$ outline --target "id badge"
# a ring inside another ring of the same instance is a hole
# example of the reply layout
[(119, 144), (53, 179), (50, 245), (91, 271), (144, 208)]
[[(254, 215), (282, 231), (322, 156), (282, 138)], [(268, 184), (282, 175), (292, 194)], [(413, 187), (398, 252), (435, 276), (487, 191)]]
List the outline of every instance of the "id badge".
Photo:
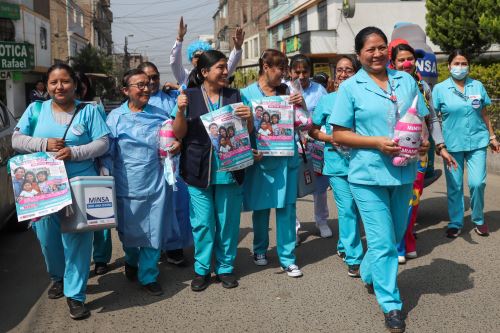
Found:
[(471, 104), (472, 107), (477, 110), (478, 109), (480, 109), (482, 105), (481, 102), (481, 96), (479, 95), (471, 95), (467, 97), (470, 100)]

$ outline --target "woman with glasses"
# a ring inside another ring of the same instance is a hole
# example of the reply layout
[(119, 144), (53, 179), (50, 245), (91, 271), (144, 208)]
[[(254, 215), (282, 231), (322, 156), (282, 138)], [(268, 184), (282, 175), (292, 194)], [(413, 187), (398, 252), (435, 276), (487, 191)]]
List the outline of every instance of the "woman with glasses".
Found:
[[(104, 158), (104, 164), (115, 178), (117, 202), (118, 232), (125, 254), (125, 275), (131, 281), (138, 281), (145, 291), (151, 295), (160, 296), (163, 292), (158, 280), (159, 271), (158, 266), (163, 240), (164, 228), (175, 219), (172, 188), (165, 180), (163, 167), (158, 150), (158, 132), (161, 125), (168, 117), (164, 110), (149, 104), (152, 84), (147, 74), (136, 68), (125, 73), (122, 82), (122, 91), (128, 99), (119, 107), (109, 114), (106, 122), (110, 130), (110, 148)], [(179, 145), (174, 147), (173, 154), (178, 153)]]
[[(321, 98), (313, 115), (313, 129), (309, 131), (309, 135), (317, 140), (325, 142), (323, 175), (328, 178), (333, 191), (338, 213), (339, 237), (337, 245), (337, 254), (344, 260), (348, 267), (348, 275), (352, 277), (359, 277), (359, 269), (364, 253), (360, 237), (360, 232), (358, 223), (359, 215), (353, 196), (350, 189), (348, 180), (349, 160), (349, 150), (345, 147), (341, 147), (333, 141), (332, 132), (332, 128), (329, 122), (337, 96), (336, 91)], [(355, 74), (359, 66), (356, 60), (350, 56), (341, 56), (336, 65), (335, 72), (336, 73), (335, 80), (337, 87), (343, 82)], [(321, 126), (325, 126), (326, 132), (321, 131)]]
[[(193, 244), (191, 227), (189, 220), (189, 194), (187, 190), (187, 186), (180, 176), (176, 176), (176, 182), (177, 190), (173, 192), (174, 205), (177, 219), (168, 224), (165, 229), (164, 242), (162, 246), (162, 251), (165, 251), (167, 262), (176, 265), (180, 265), (185, 261), (183, 249)], [(179, 92), (178, 90), (169, 90), (166, 92), (160, 89), (160, 74), (155, 64), (148, 62), (143, 62), (137, 68), (141, 70), (150, 78), (151, 88), (151, 95), (148, 104), (155, 106), (164, 110), (165, 114), (169, 117), (174, 109)], [(173, 146), (177, 147), (180, 143), (176, 141)], [(176, 155), (174, 163), (178, 164), (178, 159)]]
[[(170, 65), (175, 78), (180, 85), (184, 84), (187, 85), (191, 71), (183, 67), (182, 62), (182, 44), (187, 31), (187, 24), (184, 24), (183, 17), (181, 16), (178, 29), (178, 35), (170, 54)], [(245, 34), (242, 29), (238, 27), (233, 37), (234, 47), (229, 56), (228, 63), (228, 78), (233, 74), (237, 67), (242, 55), (242, 46)], [(187, 56), (193, 67), (196, 68), (199, 57), (204, 52), (213, 49), (211, 45), (204, 41), (198, 40), (190, 44), (187, 51)]]
[[(295, 251), (296, 235), (296, 210), (298, 169), (299, 165), (298, 151), (296, 147), (294, 156), (288, 157), (265, 156), (259, 155), (255, 164), (247, 169), (243, 204), (246, 211), (253, 211), (252, 216), (254, 235), (253, 245), (254, 261), (256, 265), (263, 266), (268, 264), (266, 253), (269, 245), (269, 226), (270, 210), (275, 207), (276, 215), (277, 250), (281, 268), (291, 277), (299, 277), (303, 275), (296, 263)], [(270, 49), (264, 51), (259, 60), (259, 76), (258, 81), (241, 90), (242, 98), (246, 105), (251, 105), (251, 100), (257, 100), (270, 96), (289, 95), (288, 85), (281, 83), (287, 67), (287, 57), (278, 50)], [(290, 95), (290, 102), (294, 104), (304, 104), (304, 98), (298, 93)]]

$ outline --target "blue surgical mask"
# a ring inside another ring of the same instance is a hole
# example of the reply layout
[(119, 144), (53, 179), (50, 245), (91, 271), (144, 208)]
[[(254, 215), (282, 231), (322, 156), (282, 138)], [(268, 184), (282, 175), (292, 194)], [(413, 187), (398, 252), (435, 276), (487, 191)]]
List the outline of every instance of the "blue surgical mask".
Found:
[(469, 71), (469, 67), (467, 66), (452, 66), (450, 70), (450, 73), (453, 78), (457, 80), (462, 80), (468, 75)]

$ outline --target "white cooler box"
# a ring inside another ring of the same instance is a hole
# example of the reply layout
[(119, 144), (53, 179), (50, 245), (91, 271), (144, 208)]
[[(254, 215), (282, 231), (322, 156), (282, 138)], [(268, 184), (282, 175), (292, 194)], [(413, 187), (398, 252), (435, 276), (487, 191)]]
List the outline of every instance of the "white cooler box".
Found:
[(61, 216), (61, 232), (65, 233), (95, 231), (116, 227), (117, 222), (116, 211), (116, 199), (114, 177), (110, 176), (82, 176), (69, 179), (72, 194), (73, 204), (60, 212)]

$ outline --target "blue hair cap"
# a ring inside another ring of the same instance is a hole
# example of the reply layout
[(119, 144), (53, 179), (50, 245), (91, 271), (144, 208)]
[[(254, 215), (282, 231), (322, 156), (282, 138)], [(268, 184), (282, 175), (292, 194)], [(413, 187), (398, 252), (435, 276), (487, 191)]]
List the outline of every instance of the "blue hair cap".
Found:
[(188, 59), (191, 63), (194, 53), (198, 51), (208, 51), (213, 49), (211, 45), (206, 42), (199, 40), (192, 42), (189, 46), (188, 45), (187, 52)]

